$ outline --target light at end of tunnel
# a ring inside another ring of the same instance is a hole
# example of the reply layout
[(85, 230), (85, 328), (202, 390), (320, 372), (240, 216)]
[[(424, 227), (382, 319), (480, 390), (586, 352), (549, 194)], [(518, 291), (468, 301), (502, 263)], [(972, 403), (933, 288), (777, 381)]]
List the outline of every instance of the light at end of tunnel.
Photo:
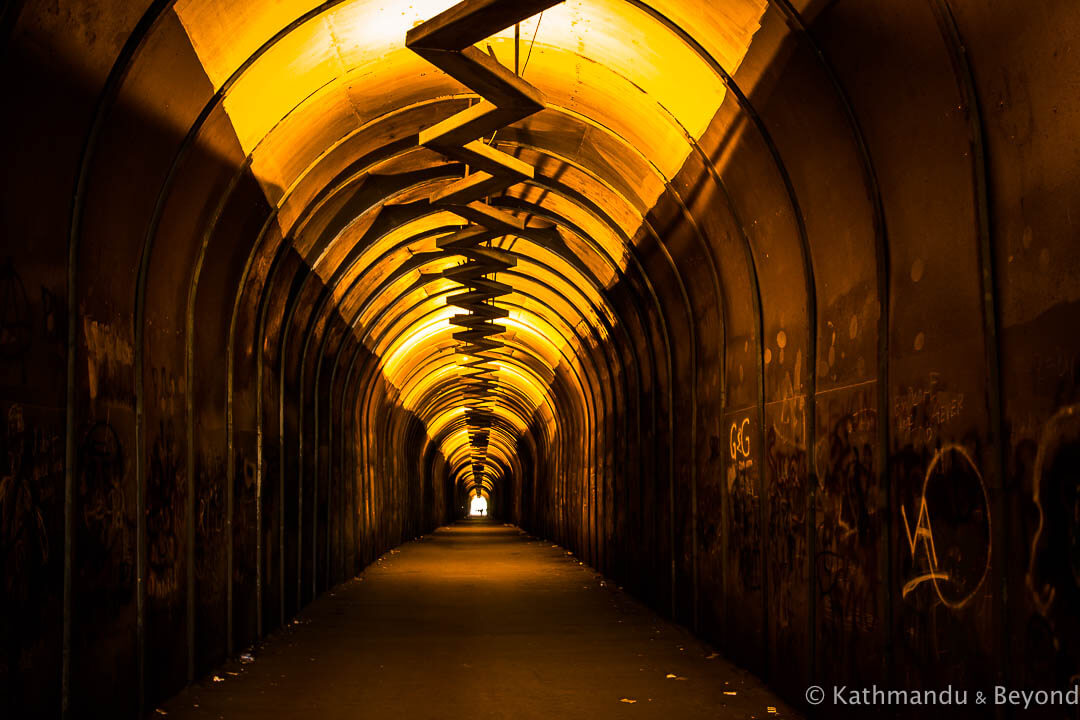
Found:
[(485, 516), (487, 513), (487, 499), (481, 495), (474, 495), (471, 500), (469, 514), (473, 517)]

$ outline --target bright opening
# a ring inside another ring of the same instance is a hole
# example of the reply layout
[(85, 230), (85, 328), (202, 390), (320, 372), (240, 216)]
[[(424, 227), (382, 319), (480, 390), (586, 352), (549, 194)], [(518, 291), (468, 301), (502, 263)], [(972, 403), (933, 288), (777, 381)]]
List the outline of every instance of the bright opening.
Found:
[(479, 495), (472, 498), (470, 506), (470, 516), (475, 516), (477, 517), (487, 515), (487, 499)]

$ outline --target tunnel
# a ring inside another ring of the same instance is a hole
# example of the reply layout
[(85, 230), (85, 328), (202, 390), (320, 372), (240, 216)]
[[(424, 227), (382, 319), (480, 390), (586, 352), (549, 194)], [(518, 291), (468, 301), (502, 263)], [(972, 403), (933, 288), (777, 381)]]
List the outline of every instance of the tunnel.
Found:
[[(223, 692), (266, 663), (260, 649), (307, 631), (332, 643), (339, 605), (352, 619), (437, 592), (441, 564), (483, 545), (486, 561), (468, 580), (510, 593), (510, 555), (543, 553), (544, 572), (625, 601), (701, 652), (761, 684), (754, 717), (1077, 717), (1080, 645), (1080, 5), (1071, 0), (237, 0), (6, 0), (0, 18), (5, 93), (0, 281), (0, 444), (0, 715), (7, 718), (178, 717), (170, 699)], [(971, 692), (967, 704), (844, 703), (836, 688)], [(362, 600), (409, 558), (429, 558), (392, 581), (428, 583), (382, 604)], [(605, 696), (601, 718), (650, 709), (631, 687)], [(664, 688), (697, 686), (725, 702), (748, 695), (658, 669)], [(739, 709), (714, 707), (709, 717), (751, 717)], [(521, 640), (515, 667), (535, 657)], [(376, 628), (394, 648), (397, 625)], [(583, 717), (572, 702), (551, 716)]]

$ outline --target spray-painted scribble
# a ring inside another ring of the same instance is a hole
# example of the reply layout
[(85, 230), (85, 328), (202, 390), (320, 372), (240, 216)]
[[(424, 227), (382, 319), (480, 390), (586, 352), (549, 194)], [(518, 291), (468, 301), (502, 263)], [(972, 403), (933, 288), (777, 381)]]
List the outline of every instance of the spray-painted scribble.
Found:
[(1080, 588), (1080, 479), (1074, 471), (1080, 458), (1080, 405), (1072, 405), (1057, 411), (1044, 426), (1036, 453), (1033, 471), (1033, 501), (1038, 511), (1038, 522), (1030, 547), (1026, 583), (1036, 610), (1045, 617), (1050, 614), (1060, 588)]
[(926, 582), (931, 583), (939, 600), (949, 608), (959, 609), (965, 606), (982, 586), (990, 567), (990, 522), (989, 501), (981, 474), (967, 450), (959, 444), (947, 444), (937, 451), (926, 470), (921, 493), (911, 515), (904, 503), (900, 508), (912, 569), (901, 590), (901, 595), (905, 598)]

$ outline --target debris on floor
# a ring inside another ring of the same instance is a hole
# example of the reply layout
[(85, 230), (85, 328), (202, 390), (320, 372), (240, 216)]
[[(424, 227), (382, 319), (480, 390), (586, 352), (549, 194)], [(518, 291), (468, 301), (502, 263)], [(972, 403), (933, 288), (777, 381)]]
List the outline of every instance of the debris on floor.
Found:
[[(363, 677), (373, 717), (411, 717), (426, 714), (435, 694), (414, 692), (419, 678), (478, 677), (510, 661), (529, 671), (514, 676), (523, 697), (549, 692), (552, 681), (563, 686), (561, 702), (573, 703), (591, 718), (613, 716), (612, 701), (643, 706), (623, 713), (650, 713), (656, 703), (656, 717), (787, 717), (789, 712), (767, 712), (767, 702), (780, 700), (729, 667), (722, 656), (633, 600), (613, 604), (586, 591), (614, 585), (590, 568), (588, 579), (563, 560), (566, 556), (529, 546), (515, 534), (502, 530), (516, 545), (488, 530), (474, 538), (458, 530), (436, 534), (430, 544), (417, 544), (400, 554), (400, 574), (370, 575), (368, 582), (338, 586), (335, 598), (324, 597), (312, 606), (300, 622), (311, 627), (276, 633), (264, 642), (240, 645), (230, 660), (163, 707), (176, 720), (231, 718), (238, 704), (258, 704), (262, 720), (278, 717), (307, 717), (312, 703), (334, 705), (344, 678)], [(508, 584), (502, 575), (480, 576), (475, 570), (487, 563), (508, 571), (514, 582)], [(516, 687), (493, 693), (492, 703), (505, 699), (513, 716)], [(475, 614), (486, 618), (481, 628), (460, 619)], [(656, 697), (620, 694), (630, 686)], [(421, 569), (439, 582), (417, 582)], [(710, 664), (694, 664), (708, 655), (717, 659)], [(536, 603), (537, 595), (553, 602)]]

